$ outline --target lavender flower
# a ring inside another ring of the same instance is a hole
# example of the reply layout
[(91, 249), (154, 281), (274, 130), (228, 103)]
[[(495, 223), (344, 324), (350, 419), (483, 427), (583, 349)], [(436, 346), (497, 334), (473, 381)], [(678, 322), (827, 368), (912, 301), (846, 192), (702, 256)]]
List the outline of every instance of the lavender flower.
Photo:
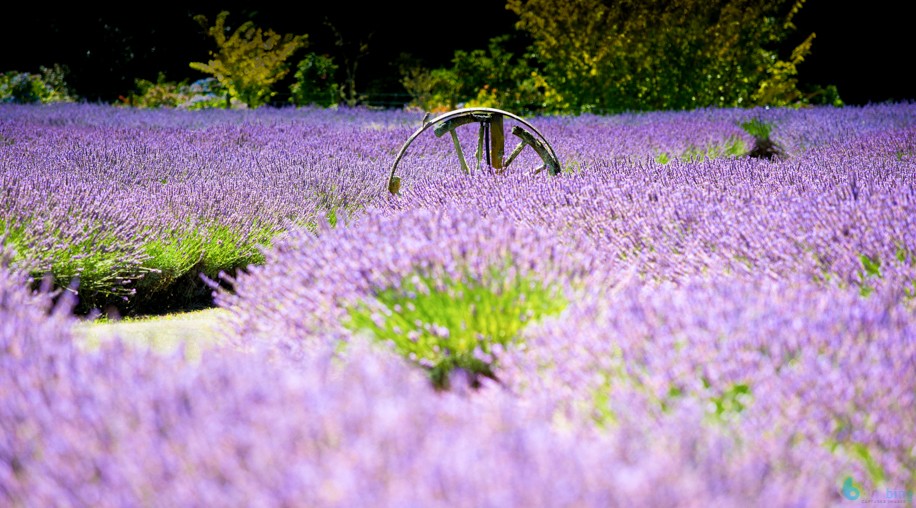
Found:
[[(565, 172), (554, 178), (517, 172), (461, 174), (450, 140), (419, 137), (399, 167), (401, 196), (391, 196), (385, 187), (388, 167), (401, 144), (418, 127), (419, 113), (360, 110), (140, 111), (82, 104), (0, 108), (0, 506), (368, 505), (389, 506), (827, 506), (844, 504), (843, 486), (855, 487), (864, 496), (915, 489), (916, 374), (916, 104), (837, 108), (722, 110), (531, 119), (559, 153)], [(75, 306), (93, 298), (138, 301), (201, 272), (225, 283), (215, 301), (231, 311), (219, 342), (193, 361), (177, 352), (160, 354), (119, 339), (88, 349), (73, 330)], [(759, 161), (728, 151), (750, 141), (739, 125), (753, 118), (768, 124), (787, 157)], [(427, 373), (447, 364), (447, 386), (433, 387)]]

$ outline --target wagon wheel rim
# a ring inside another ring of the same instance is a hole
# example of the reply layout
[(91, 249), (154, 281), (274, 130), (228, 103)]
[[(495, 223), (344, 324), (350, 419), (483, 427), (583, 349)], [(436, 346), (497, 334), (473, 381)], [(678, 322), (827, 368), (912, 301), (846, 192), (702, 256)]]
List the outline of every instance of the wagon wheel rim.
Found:
[[(421, 134), (432, 128), (436, 136), (440, 137), (447, 133), (451, 136), (462, 170), (469, 174), (470, 170), (455, 132), (458, 127), (475, 122), (479, 124), (478, 144), (476, 154), (478, 168), (482, 160), (499, 173), (504, 172), (526, 146), (530, 146), (540, 158), (543, 164), (534, 173), (546, 170), (549, 175), (554, 176), (559, 175), (561, 166), (555, 151), (542, 133), (528, 121), (510, 112), (494, 108), (479, 107), (457, 109), (440, 115), (430, 120), (424, 120), (423, 125), (412, 134), (401, 147), (391, 166), (388, 182), (388, 191), (393, 194), (399, 194), (400, 178), (396, 176), (397, 167), (411, 145)], [(509, 155), (505, 157), (503, 122), (504, 117), (519, 123), (510, 132), (520, 140)]]

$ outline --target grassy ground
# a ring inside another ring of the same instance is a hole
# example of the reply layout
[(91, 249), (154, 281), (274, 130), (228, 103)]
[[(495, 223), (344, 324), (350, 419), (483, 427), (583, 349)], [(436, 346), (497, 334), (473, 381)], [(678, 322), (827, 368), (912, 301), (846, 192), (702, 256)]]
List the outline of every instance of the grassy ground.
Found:
[(184, 343), (186, 347), (185, 354), (192, 358), (199, 356), (202, 348), (218, 342), (221, 338), (219, 333), (220, 319), (227, 313), (225, 309), (214, 308), (189, 312), (182, 312), (161, 316), (138, 318), (131, 318), (115, 321), (106, 321), (82, 322), (77, 324), (75, 330), (78, 335), (90, 349), (96, 347), (104, 341), (119, 337), (127, 343), (141, 347), (150, 347), (157, 351), (172, 352)]

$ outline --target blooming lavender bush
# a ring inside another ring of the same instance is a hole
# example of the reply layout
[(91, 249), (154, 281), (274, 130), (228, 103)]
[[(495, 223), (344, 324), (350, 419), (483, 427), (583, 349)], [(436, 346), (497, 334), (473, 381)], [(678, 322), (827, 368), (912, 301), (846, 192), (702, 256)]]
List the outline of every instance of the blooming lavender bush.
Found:
[[(82, 105), (0, 108), (0, 216), (4, 230), (0, 272), (0, 505), (61, 505), (558, 506), (841, 506), (856, 492), (862, 500), (904, 499), (916, 488), (916, 301), (916, 104), (845, 108), (722, 110), (530, 119), (554, 146), (566, 171), (554, 178), (517, 172), (461, 174), (450, 140), (419, 137), (399, 166), (401, 196), (385, 189), (388, 165), (420, 120), (414, 113), (354, 110), (138, 111)], [(73, 333), (72, 298), (35, 290), (34, 276), (55, 274), (59, 291), (75, 273), (83, 287), (131, 298), (168, 292), (185, 273), (201, 272), (227, 284), (216, 290), (216, 303), (231, 311), (223, 324), (225, 339), (194, 361), (112, 343), (87, 351)], [(740, 126), (751, 119), (767, 124), (786, 157), (761, 161), (736, 152), (753, 141)]]
[(214, 504), (339, 506), (344, 505), (465, 505), (481, 506), (628, 505), (635, 498), (650, 506), (693, 504), (696, 498), (723, 505), (825, 503), (834, 498), (831, 481), (838, 472), (831, 463), (812, 469), (806, 464), (826, 457), (825, 451), (770, 436), (750, 446), (723, 429), (701, 427), (702, 410), (685, 405), (660, 419), (647, 410), (644, 419), (623, 421), (611, 432), (599, 432), (587, 425), (554, 426), (551, 416), (556, 410), (549, 398), (520, 397), (495, 386), (472, 393), (459, 383), (449, 392), (433, 392), (428, 381), (388, 349), (354, 338), (346, 352), (333, 348), (334, 339), (314, 337), (319, 346), (292, 362), (274, 362), (258, 353), (213, 349), (198, 363), (189, 363), (179, 355), (162, 356), (113, 342), (91, 353), (79, 349), (66, 325), (74, 318), (23, 288), (21, 276), (4, 268), (0, 273), (0, 363), (0, 421), (5, 429), (0, 445), (0, 501), (9, 506), (54, 505), (172, 505)]
[(582, 279), (595, 269), (588, 254), (546, 232), (495, 219), (483, 222), (475, 211), (445, 208), (439, 211), (418, 210), (390, 217), (372, 210), (350, 227), (327, 228), (323, 233), (293, 232), (277, 242), (265, 266), (255, 267), (234, 281), (235, 292), (218, 295), (219, 304), (237, 310), (237, 334), (247, 348), (269, 342), (276, 349), (298, 356), (320, 333), (363, 332), (380, 341), (391, 341), (408, 358), (430, 369), (437, 386), (446, 386), (449, 373), (458, 367), (472, 374), (494, 377), (490, 357), (496, 349), (510, 345), (525, 324), (561, 311), (582, 284)]
[[(275, 119), (230, 117), (199, 111), (172, 115), (81, 105), (47, 108), (5, 107), (0, 162), (4, 198), (0, 224), (15, 233), (21, 263), (28, 263), (33, 274), (51, 273), (61, 288), (78, 279), (83, 307), (91, 308), (122, 297), (139, 304), (172, 297), (175, 282), (187, 273), (194, 282), (200, 272), (213, 277), (261, 261), (260, 246), (268, 245), (275, 234), (291, 225), (314, 225), (319, 211), (357, 210), (381, 191), (363, 185), (363, 176), (389, 148), (390, 141), (369, 144), (365, 150), (349, 150), (360, 135), (385, 136), (385, 129), (367, 128), (363, 134), (351, 131), (348, 122), (322, 114), (289, 113)], [(339, 131), (340, 144), (328, 144), (328, 133)]]
[[(390, 163), (394, 153), (420, 121), (415, 113), (283, 108), (271, 111), (199, 111), (139, 110), (82, 104), (56, 104), (43, 107), (3, 105), (0, 138), (0, 174), (5, 194), (0, 223), (17, 238), (21, 261), (30, 263), (33, 274), (51, 273), (61, 288), (77, 279), (83, 308), (114, 303), (128, 310), (165, 298), (177, 298), (183, 281), (195, 285), (201, 272), (211, 276), (261, 262), (260, 247), (269, 245), (274, 235), (293, 226), (316, 226), (318, 214), (354, 214), (386, 200), (383, 184), (370, 184)], [(739, 154), (754, 141), (740, 126), (751, 119), (771, 125), (773, 137), (791, 156), (815, 149), (832, 151), (859, 136), (897, 132), (914, 122), (912, 105), (883, 105), (866, 108), (787, 110), (707, 110), (634, 114), (613, 116), (547, 117), (536, 122), (561, 155), (566, 173), (589, 172), (610, 180), (634, 171), (658, 185), (684, 185), (688, 182), (669, 177), (677, 163), (694, 169), (708, 157), (748, 164)], [(429, 136), (416, 141), (400, 167), (405, 186), (456, 179), (454, 152), (449, 142)], [(526, 167), (526, 151), (517, 164)]]
[(762, 272), (775, 279), (798, 275), (868, 292), (876, 285), (899, 292), (902, 298), (912, 298), (916, 222), (913, 180), (915, 129), (895, 129), (854, 140), (829, 142), (798, 157), (778, 162), (747, 158), (708, 160), (700, 163), (647, 161), (629, 164), (597, 162), (590, 169), (552, 181), (519, 173), (495, 178), (467, 178), (452, 174), (434, 182), (419, 182), (404, 192), (402, 199), (385, 202), (392, 214), (415, 208), (436, 208), (454, 202), (479, 211), (483, 217), (511, 217), (517, 222), (547, 228), (561, 235), (571, 232), (589, 237), (595, 253), (620, 272), (639, 271), (644, 280), (677, 280), (686, 275), (722, 274), (758, 277)]

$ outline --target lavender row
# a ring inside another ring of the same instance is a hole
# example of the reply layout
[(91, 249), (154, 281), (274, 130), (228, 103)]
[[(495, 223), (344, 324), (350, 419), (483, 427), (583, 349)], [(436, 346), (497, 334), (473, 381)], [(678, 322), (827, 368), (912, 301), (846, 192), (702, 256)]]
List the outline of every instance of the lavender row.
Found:
[[(742, 441), (753, 442), (778, 436), (786, 449), (831, 452), (803, 462), (811, 471), (830, 466), (835, 475), (848, 474), (872, 485), (913, 485), (912, 430), (916, 417), (911, 405), (916, 388), (916, 329), (911, 292), (915, 273), (910, 260), (888, 267), (876, 289), (865, 296), (859, 287), (829, 283), (798, 267), (782, 272), (764, 269), (673, 274), (647, 263), (610, 263), (586, 238), (558, 235), (556, 229), (516, 222), (510, 214), (487, 215), (454, 205), (428, 209), (407, 210), (389, 216), (371, 215), (346, 228), (329, 229), (319, 236), (289, 235), (280, 240), (267, 264), (234, 280), (237, 293), (223, 295), (219, 302), (234, 313), (230, 321), (240, 347), (295, 361), (330, 340), (339, 347), (363, 336), (382, 340), (377, 331), (384, 326), (347, 331), (346, 323), (356, 302), (370, 302), (382, 322), (405, 311), (384, 306), (383, 294), (404, 284), (415, 273), (433, 274), (424, 287), (404, 301), (420, 307), (438, 292), (446, 292), (453, 303), (431, 310), (417, 325), (445, 326), (470, 305), (448, 282), (456, 266), (473, 265), (472, 276), (483, 278), (484, 266), (498, 266), (510, 251), (514, 262), (501, 273), (510, 280), (513, 273), (528, 270), (541, 282), (560, 283), (568, 306), (557, 316), (499, 315), (504, 327), (521, 320), (519, 336), (506, 345), (478, 351), (479, 358), (493, 366), (495, 387), (527, 400), (549, 399), (556, 411), (544, 417), (552, 421), (588, 422), (616, 433), (622, 423), (664, 418), (686, 405), (700, 412), (703, 432), (724, 428)], [(445, 340), (473, 322), (468, 317), (438, 334)]]
[[(701, 433), (725, 430), (743, 442), (784, 439), (776, 449), (807, 453), (803, 469), (828, 471), (836, 485), (853, 476), (860, 485), (913, 487), (912, 430), (916, 415), (909, 407), (915, 388), (916, 339), (912, 317), (914, 286), (914, 129), (892, 127), (834, 141), (783, 161), (732, 159), (692, 163), (616, 162), (552, 180), (524, 175), (447, 175), (419, 180), (345, 229), (324, 231), (320, 238), (292, 235), (281, 240), (267, 266), (235, 281), (239, 293), (225, 298), (243, 344), (294, 358), (321, 344), (320, 331), (334, 332), (333, 341), (348, 342), (352, 336), (342, 329), (354, 301), (379, 301), (416, 271), (435, 274), (428, 291), (445, 291), (461, 304), (448, 282), (453, 263), (480, 262), (497, 266), (501, 257), (486, 253), (524, 245), (525, 258), (543, 263), (531, 271), (547, 280), (566, 280), (567, 312), (526, 327), (509, 348), (478, 352), (481, 358), (494, 364), (497, 384), (523, 398), (547, 398), (563, 410), (546, 416), (553, 421), (588, 422), (613, 434), (627, 424), (665, 419), (685, 407), (699, 408)], [(456, 309), (446, 308), (427, 322), (445, 322)], [(379, 306), (378, 320), (400, 312)], [(519, 271), (534, 265), (522, 260), (509, 269)], [(418, 306), (429, 294), (413, 294)]]
[(136, 290), (163, 283), (161, 272), (204, 267), (210, 276), (260, 260), (258, 246), (268, 244), (274, 234), (295, 225), (314, 225), (319, 210), (356, 209), (372, 199), (372, 188), (359, 185), (378, 148), (352, 149), (359, 138), (338, 120), (335, 132), (318, 117), (310, 124), (292, 129), (218, 121), (202, 127), (133, 126), (114, 114), (110, 123), (98, 125), (88, 122), (102, 113), (86, 107), (80, 122), (59, 126), (40, 117), (44, 110), (13, 111), (4, 125), (0, 180), (4, 193), (1, 219), (23, 264), (27, 263), (34, 273), (52, 272), (62, 287), (78, 276), (83, 294), (108, 293), (132, 297)]
[(839, 500), (833, 480), (843, 474), (864, 475), (864, 469), (817, 446), (767, 433), (736, 435), (723, 427), (704, 425), (704, 409), (686, 402), (665, 414), (652, 410), (639, 392), (622, 387), (609, 398), (612, 406), (625, 409), (614, 428), (601, 431), (574, 421), (558, 427), (553, 420), (560, 409), (554, 399), (529, 389), (521, 396), (490, 384), (476, 391), (435, 392), (424, 378), (388, 349), (354, 338), (342, 353), (333, 338), (312, 337), (319, 344), (293, 362), (276, 362), (258, 353), (213, 349), (197, 363), (112, 343), (92, 353), (80, 350), (71, 334), (69, 312), (23, 290), (21, 274), (0, 268), (0, 420), (4, 430), (0, 444), (0, 498), (4, 505), (162, 506), (212, 504), (341, 506), (346, 505), (510, 506), (607, 505), (688, 506), (699, 500), (723, 506), (822, 506)]
[(434, 208), (456, 203), (479, 211), (483, 217), (510, 217), (521, 223), (549, 229), (559, 235), (586, 236), (596, 254), (618, 271), (638, 271), (645, 280), (678, 280), (684, 276), (705, 274), (764, 275), (777, 279), (801, 276), (869, 291), (878, 285), (911, 295), (916, 250), (916, 131), (912, 127), (812, 149), (802, 155), (781, 161), (735, 158), (689, 162), (602, 163), (552, 180), (519, 172), (503, 175), (446, 175), (436, 180), (418, 180), (412, 185), (405, 185), (400, 198), (386, 200), (380, 212), (396, 214), (418, 208)]
[[(369, 170), (391, 155), (416, 125), (384, 122), (378, 112), (315, 116), (315, 132), (341, 132), (342, 145), (316, 143), (309, 154), (341, 165), (342, 178), (327, 177), (324, 196), (356, 196), (355, 214), (339, 201), (327, 200), (299, 217), (279, 216), (262, 264), (233, 278), (235, 292), (218, 292), (218, 302), (232, 312), (224, 328), (229, 349), (211, 349), (199, 363), (132, 350), (117, 343), (90, 354), (74, 344), (67, 309), (51, 310), (48, 297), (28, 294), (23, 273), (0, 268), (0, 425), (0, 498), (12, 505), (232, 504), (524, 505), (817, 506), (840, 504), (846, 478), (864, 493), (912, 490), (916, 335), (914, 316), (914, 131), (911, 105), (799, 112), (809, 125), (783, 110), (746, 112), (782, 121), (784, 139), (800, 140), (787, 160), (763, 161), (744, 158), (657, 162), (658, 146), (627, 152), (624, 136), (608, 137), (610, 131), (646, 137), (651, 115), (601, 118), (536, 120), (536, 124), (578, 170), (553, 179), (517, 173), (460, 175), (451, 150), (422, 139), (406, 163), (401, 197), (370, 186)], [(213, 174), (276, 160), (267, 182), (286, 171), (279, 159), (294, 154), (275, 133), (304, 132), (309, 124), (279, 121), (291, 112), (272, 112), (275, 123), (156, 128), (171, 135), (195, 137), (194, 146), (216, 159)], [(672, 153), (709, 143), (711, 129), (732, 137), (740, 111), (656, 115)], [(79, 167), (105, 174), (95, 182), (120, 181), (117, 143), (109, 151), (91, 150)], [(72, 127), (142, 145), (146, 130), (105, 126), (97, 118)], [(449, 391), (436, 390), (429, 380), (430, 361), (469, 353), (448, 375)], [(239, 207), (210, 214), (209, 207), (181, 208), (244, 229)], [(17, 124), (2, 124), (19, 141), (55, 135), (53, 128), (21, 133)], [(66, 171), (17, 192), (36, 197)], [(233, 199), (264, 200), (283, 185), (248, 197), (238, 184)], [(156, 195), (155, 178), (137, 173), (144, 195)], [(177, 162), (182, 139), (158, 155)], [(214, 181), (202, 168), (182, 182)], [(503, 295), (515, 298), (548, 305), (509, 306)], [(439, 350), (424, 358), (412, 344)], [(499, 313), (473, 307), (503, 304)], [(130, 178), (113, 187), (129, 190)], [(489, 375), (473, 377), (481, 364)]]

